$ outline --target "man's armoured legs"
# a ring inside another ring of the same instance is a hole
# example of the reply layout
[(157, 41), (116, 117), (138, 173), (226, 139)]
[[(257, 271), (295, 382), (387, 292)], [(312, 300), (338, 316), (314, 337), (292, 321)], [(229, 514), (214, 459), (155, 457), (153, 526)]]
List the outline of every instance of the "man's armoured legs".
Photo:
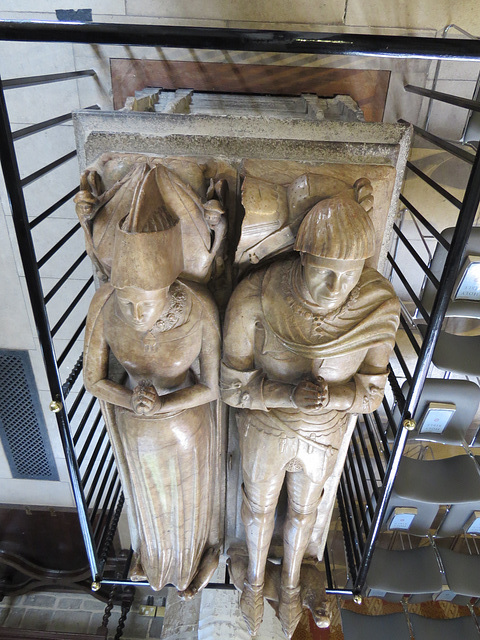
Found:
[(324, 483), (314, 483), (302, 472), (287, 473), (288, 506), (287, 515), (284, 527), (284, 552), (281, 581), (281, 590), (279, 604), (279, 617), (285, 634), (290, 638), (298, 623), (303, 610), (300, 597), (300, 572), (303, 558), (309, 542), (316, 519), (318, 505), (322, 495)]
[(245, 529), (249, 560), (246, 579), (240, 602), (241, 608), (251, 636), (256, 634), (263, 618), (263, 590), (268, 552), (274, 528), (276, 506), (286, 471), (282, 471), (277, 475), (272, 477), (268, 483), (252, 483), (244, 472), (243, 500), (241, 514)]

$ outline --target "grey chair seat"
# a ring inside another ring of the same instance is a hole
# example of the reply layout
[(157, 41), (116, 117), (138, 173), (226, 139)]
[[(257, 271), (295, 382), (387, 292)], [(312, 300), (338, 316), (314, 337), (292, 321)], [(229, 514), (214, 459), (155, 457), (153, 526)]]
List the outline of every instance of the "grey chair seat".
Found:
[(375, 547), (370, 568), (368, 572), (366, 583), (368, 588), (394, 594), (399, 594), (400, 597), (407, 594), (420, 594), (425, 595), (425, 600), (432, 600), (431, 595), (442, 590), (442, 577), (434, 550), (430, 545), (411, 549), (393, 551)]
[(341, 609), (342, 628), (345, 640), (381, 640), (385, 639), (392, 640), (410, 640), (410, 634), (406, 616), (402, 613), (396, 613), (388, 615), (374, 616), (361, 615), (345, 609)]
[[(461, 317), (480, 318), (480, 302), (467, 300), (454, 300), (449, 303), (445, 317)], [(447, 256), (447, 251), (439, 242), (435, 250), (430, 267), (433, 274), (440, 280)], [(466, 247), (463, 253), (461, 267), (466, 256), (471, 255), (480, 255), (480, 227), (473, 227), (470, 234)], [(431, 313), (437, 290), (435, 286), (427, 279), (421, 298), (422, 303), (428, 313)], [(451, 244), (455, 228), (451, 227), (444, 230), (441, 235)]]
[(480, 476), (476, 463), (466, 454), (438, 460), (419, 460), (403, 456), (394, 483), (395, 494), (405, 499), (411, 498), (417, 502), (424, 503), (431, 503), (440, 505), (464, 503), (480, 500)]
[(475, 501), (458, 504), (451, 505), (448, 511), (442, 520), (435, 534), (436, 537), (451, 537), (461, 535), (463, 534), (465, 525), (476, 510), (480, 510), (480, 500), (478, 497)]
[[(436, 345), (432, 360), (435, 366), (441, 370), (450, 371), (466, 375), (480, 376), (480, 336), (461, 336), (441, 331)], [(423, 337), (425, 335), (427, 326), (419, 323), (418, 328)]]
[(439, 547), (438, 549), (445, 571), (446, 580), (451, 591), (459, 595), (471, 598), (476, 598), (480, 597), (480, 556), (460, 553)]
[[(406, 533), (421, 536), (427, 535), (439, 510), (440, 505), (464, 505), (467, 512), (471, 515), (472, 505), (480, 503), (480, 475), (476, 464), (467, 454), (439, 460), (428, 461), (402, 457), (392, 490), (383, 525), (383, 529), (387, 529), (391, 517), (396, 507), (407, 507), (416, 508), (417, 512), (410, 527)], [(462, 523), (466, 521), (467, 515)]]
[[(426, 618), (416, 614), (409, 614), (410, 621), (412, 625), (414, 634), (415, 640), (479, 640), (480, 637), (473, 619), (469, 616), (452, 619), (443, 620)], [(378, 636), (379, 640), (383, 636)]]
[[(442, 433), (419, 433), (419, 427), (408, 433), (408, 441), (418, 441), (437, 442), (443, 444), (455, 446), (461, 446), (464, 442), (466, 433), (473, 421), (480, 403), (480, 387), (471, 381), (463, 380), (437, 379), (427, 378), (425, 382), (415, 415), (415, 420), (419, 423), (430, 402), (451, 403), (455, 404), (456, 409), (448, 425)], [(402, 386), (402, 393), (406, 398), (411, 385), (406, 381)], [(393, 416), (398, 425), (400, 417), (400, 411), (396, 407)], [(393, 435), (389, 430), (387, 437), (391, 442)]]

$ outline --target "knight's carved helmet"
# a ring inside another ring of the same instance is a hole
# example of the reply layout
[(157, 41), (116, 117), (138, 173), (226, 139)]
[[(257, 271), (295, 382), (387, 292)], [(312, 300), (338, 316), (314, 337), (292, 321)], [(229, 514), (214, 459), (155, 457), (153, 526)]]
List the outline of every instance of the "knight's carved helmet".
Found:
[(167, 210), (163, 203), (157, 184), (154, 170), (146, 166), (144, 173), (136, 188), (130, 212), (119, 224), (116, 230), (111, 278), (111, 284), (118, 289), (130, 287), (151, 291), (168, 287), (173, 283), (183, 270), (183, 261), (182, 240), (180, 220), (176, 214)]
[(352, 197), (339, 195), (319, 202), (306, 214), (299, 228), (296, 238), (294, 248), (297, 251), (319, 257), (346, 260), (355, 260), (366, 259), (374, 255), (376, 239), (375, 230), (370, 216), (360, 204)]

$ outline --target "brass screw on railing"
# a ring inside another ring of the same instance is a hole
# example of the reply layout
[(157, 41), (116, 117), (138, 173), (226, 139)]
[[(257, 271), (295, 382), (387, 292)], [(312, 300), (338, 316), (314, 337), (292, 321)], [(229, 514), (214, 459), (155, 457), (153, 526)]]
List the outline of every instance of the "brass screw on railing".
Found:
[(62, 404), (60, 401), (56, 400), (52, 400), (49, 405), (49, 408), (51, 412), (56, 413), (62, 410)]
[(406, 419), (403, 421), (403, 425), (405, 428), (406, 429), (410, 431), (414, 430), (416, 426), (416, 422), (412, 419)]
[(93, 581), (91, 585), (91, 590), (95, 592), (100, 590), (101, 586), (101, 583), (97, 581)]
[(359, 594), (355, 594), (353, 598), (354, 603), (358, 605), (361, 605), (363, 601), (362, 596)]

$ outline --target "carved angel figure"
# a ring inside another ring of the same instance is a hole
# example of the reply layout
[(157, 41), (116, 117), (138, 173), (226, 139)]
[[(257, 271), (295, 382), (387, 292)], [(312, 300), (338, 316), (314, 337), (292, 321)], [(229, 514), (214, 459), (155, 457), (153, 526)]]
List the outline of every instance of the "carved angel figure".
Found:
[[(282, 485), (286, 484), (288, 506), (283, 527), (283, 556), (277, 592), (278, 614), (287, 638), (292, 636), (302, 613), (301, 571), (303, 560), (313, 556), (321, 559), (340, 472), (354, 420), (353, 414), (371, 412), (380, 406), (387, 377), (387, 364), (392, 350), (399, 317), (399, 303), (389, 282), (375, 270), (364, 267), (365, 260), (374, 254), (375, 232), (368, 213), (353, 197), (335, 196), (321, 201), (310, 209), (300, 225), (294, 247), (297, 253), (257, 270), (243, 279), (233, 293), (226, 312), (221, 387), (223, 400), (237, 410), (244, 485), (241, 515), (245, 528), (248, 553), (248, 565), (240, 603), (250, 634), (255, 636), (262, 620), (267, 559), (275, 523), (275, 513)], [(328, 623), (318, 612), (312, 611), (321, 627)]]
[[(212, 401), (217, 398), (220, 337), (216, 307), (208, 293), (201, 285), (177, 279), (184, 268), (181, 232), (179, 218), (161, 206), (155, 169), (147, 169), (138, 185), (129, 214), (117, 224), (111, 270), (111, 281), (102, 285), (95, 294), (88, 314), (85, 343), (84, 366), (85, 387), (100, 400), (120, 474), (128, 508), (133, 549), (137, 553), (132, 579), (146, 579), (157, 590), (170, 582), (186, 595), (192, 595), (207, 583), (218, 562), (218, 529), (215, 490), (218, 485), (218, 458)], [(108, 369), (111, 353), (122, 367), (123, 377), (114, 379)]]
[(120, 156), (106, 154), (82, 174), (79, 193), (75, 196), (76, 212), (85, 234), (87, 252), (94, 264), (101, 280), (108, 281), (111, 273), (116, 229), (119, 223), (129, 212), (147, 172), (152, 170), (158, 188), (156, 205), (177, 216), (180, 221), (184, 258), (182, 278), (207, 284), (215, 267), (215, 259), (222, 259), (221, 250), (226, 232), (226, 222), (224, 217), (227, 195), (227, 180), (211, 180), (208, 189), (204, 188), (205, 177), (200, 165), (186, 160), (181, 164), (177, 159), (166, 159)]

